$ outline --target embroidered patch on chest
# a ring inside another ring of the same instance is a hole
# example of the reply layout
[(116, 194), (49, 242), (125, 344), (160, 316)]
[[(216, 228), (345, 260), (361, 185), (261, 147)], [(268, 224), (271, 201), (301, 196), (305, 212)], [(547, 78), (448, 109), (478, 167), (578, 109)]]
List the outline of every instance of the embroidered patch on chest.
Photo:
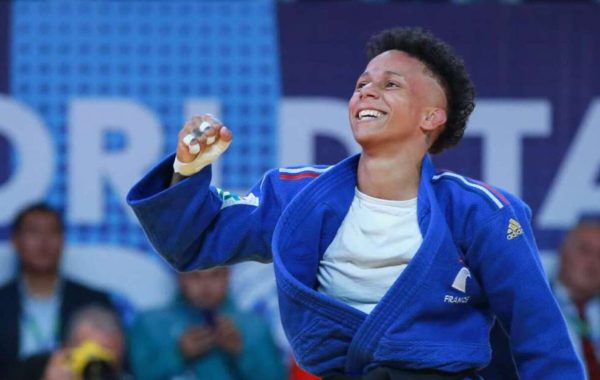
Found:
[(469, 269), (463, 266), (457, 274), (453, 282), (452, 287), (453, 288), (463, 293), (467, 292), (466, 291), (466, 288), (467, 278), (470, 278), (471, 276)]
[[(459, 270), (459, 271), (455, 277), (451, 287), (456, 290), (462, 293), (466, 293), (467, 287), (467, 279), (471, 277), (471, 274), (468, 268), (464, 267)], [(468, 303), (471, 297), (469, 296), (455, 296), (446, 294), (444, 297), (444, 302), (452, 304), (464, 304)]]

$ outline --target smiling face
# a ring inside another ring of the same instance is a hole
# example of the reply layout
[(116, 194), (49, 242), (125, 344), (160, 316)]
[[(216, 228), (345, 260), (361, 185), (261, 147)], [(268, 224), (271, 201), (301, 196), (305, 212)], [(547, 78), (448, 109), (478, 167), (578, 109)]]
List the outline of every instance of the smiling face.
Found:
[(439, 134), (446, 119), (446, 99), (442, 88), (429, 69), (419, 60), (397, 50), (391, 50), (378, 55), (369, 62), (364, 73), (358, 79), (355, 90), (349, 102), (349, 118), (355, 140), (365, 149), (384, 147), (394, 151), (408, 142), (422, 144), (425, 151)]

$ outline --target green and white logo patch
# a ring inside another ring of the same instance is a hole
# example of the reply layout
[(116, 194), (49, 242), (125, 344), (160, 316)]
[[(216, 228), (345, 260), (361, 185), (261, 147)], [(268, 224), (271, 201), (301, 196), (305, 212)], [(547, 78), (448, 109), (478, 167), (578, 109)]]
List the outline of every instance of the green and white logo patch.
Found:
[(216, 189), (223, 202), (221, 208), (222, 209), (231, 206), (245, 204), (243, 205), (259, 206), (259, 199), (255, 195), (251, 193), (245, 196), (240, 196), (237, 194), (217, 188)]

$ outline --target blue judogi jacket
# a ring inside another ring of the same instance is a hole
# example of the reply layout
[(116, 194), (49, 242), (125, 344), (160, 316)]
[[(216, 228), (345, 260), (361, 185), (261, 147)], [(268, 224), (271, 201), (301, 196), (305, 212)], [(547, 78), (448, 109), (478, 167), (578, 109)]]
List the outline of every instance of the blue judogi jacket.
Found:
[(282, 323), (297, 360), (302, 367), (317, 375), (340, 373), (359, 376), (380, 365), (410, 369), (434, 369), (454, 373), (485, 367), (490, 358), (489, 330), (495, 319), (499, 319), (510, 337), (517, 367), (522, 379), (584, 379), (584, 373), (567, 334), (564, 320), (552, 295), (540, 263), (530, 224), (531, 211), (520, 199), (487, 185), (449, 172), (436, 173), (429, 157), (423, 159), (417, 205), (419, 226), (423, 237), (423, 243), (407, 267), (369, 315), (316, 291), (319, 262), (345, 217), (354, 196), (359, 156), (353, 156), (332, 167), (305, 167), (273, 169), (243, 198), (210, 186), (210, 166), (169, 188), (174, 157), (170, 155), (131, 189), (127, 199), (156, 250), (177, 269), (185, 271), (248, 260), (274, 261)]

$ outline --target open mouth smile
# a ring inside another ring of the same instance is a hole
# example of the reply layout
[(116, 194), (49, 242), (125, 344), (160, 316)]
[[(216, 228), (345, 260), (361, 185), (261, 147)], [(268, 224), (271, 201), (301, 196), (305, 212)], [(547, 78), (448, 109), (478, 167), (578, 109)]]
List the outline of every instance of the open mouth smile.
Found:
[(386, 115), (386, 113), (385, 112), (373, 109), (361, 109), (355, 116), (356, 118), (361, 121), (369, 121), (378, 119)]

